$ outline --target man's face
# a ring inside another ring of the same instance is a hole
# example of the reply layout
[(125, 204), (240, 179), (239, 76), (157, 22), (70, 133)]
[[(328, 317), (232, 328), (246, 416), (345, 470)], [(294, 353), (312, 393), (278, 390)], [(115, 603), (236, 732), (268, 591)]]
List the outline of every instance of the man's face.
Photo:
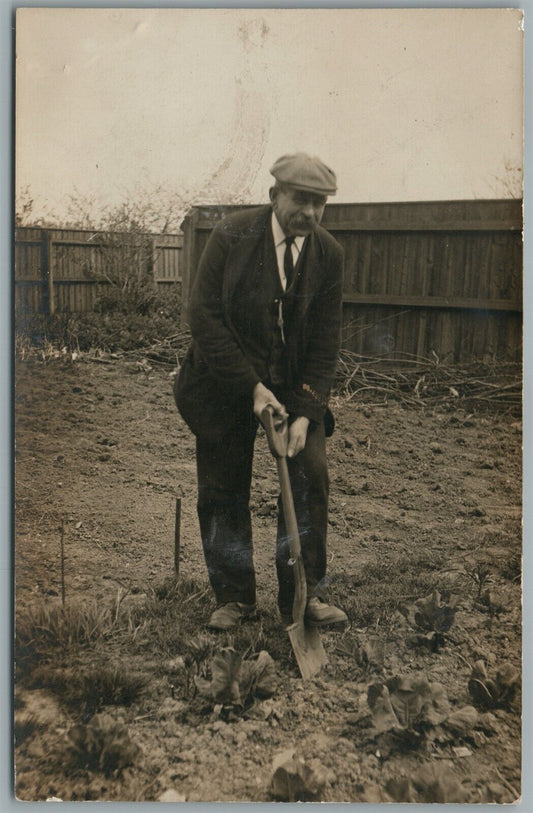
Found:
[(321, 222), (327, 200), (327, 196), (288, 187), (283, 189), (274, 186), (270, 191), (271, 202), (278, 221), (286, 236), (301, 236), (309, 234), (316, 225)]

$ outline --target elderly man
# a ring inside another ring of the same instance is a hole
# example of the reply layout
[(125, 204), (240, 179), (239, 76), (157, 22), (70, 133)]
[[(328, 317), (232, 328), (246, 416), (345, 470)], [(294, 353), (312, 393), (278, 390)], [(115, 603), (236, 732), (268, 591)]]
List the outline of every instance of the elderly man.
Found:
[[(327, 407), (340, 344), (343, 249), (320, 224), (328, 196), (336, 193), (336, 174), (317, 158), (301, 153), (281, 157), (270, 170), (276, 181), (270, 191), (271, 205), (230, 214), (213, 230), (202, 256), (192, 290), (189, 320), (193, 340), (175, 383), (176, 401), (182, 416), (196, 436), (199, 523), (206, 563), (217, 606), (209, 621), (209, 629), (225, 630), (256, 614), (256, 591), (249, 503), (254, 442), (262, 409), (271, 404), (275, 418), (289, 421), (288, 463), (309, 595), (305, 622), (315, 626), (344, 625), (348, 619), (343, 611), (322, 601), (315, 593), (326, 572), (326, 541), (329, 486), (324, 438), (333, 431), (333, 418)], [(283, 512), (279, 509), (276, 556), (279, 612), (284, 623), (291, 624), (294, 584)]]

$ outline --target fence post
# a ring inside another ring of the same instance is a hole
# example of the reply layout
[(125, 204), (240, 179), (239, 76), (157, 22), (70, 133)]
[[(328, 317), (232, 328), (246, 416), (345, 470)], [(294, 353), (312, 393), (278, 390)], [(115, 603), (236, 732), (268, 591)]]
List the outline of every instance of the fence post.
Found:
[(158, 256), (158, 248), (156, 244), (156, 238), (152, 234), (150, 241), (150, 272), (152, 281), (152, 285), (157, 295), (158, 289), (158, 284), (156, 276), (156, 267)]
[(55, 311), (54, 277), (52, 263), (52, 238), (48, 230), (43, 229), (42, 233), (41, 254), (42, 272), (44, 291), (44, 309), (49, 315), (53, 315)]
[(182, 224), (183, 238), (183, 244), (182, 253), (183, 261), (181, 274), (182, 278), (181, 328), (186, 327), (193, 269), (194, 257), (195, 259), (196, 226), (198, 218), (198, 213), (196, 209), (192, 209), (186, 216)]
[(177, 496), (175, 507), (175, 523), (174, 546), (174, 568), (176, 577), (179, 576), (179, 565), (181, 541), (181, 498)]

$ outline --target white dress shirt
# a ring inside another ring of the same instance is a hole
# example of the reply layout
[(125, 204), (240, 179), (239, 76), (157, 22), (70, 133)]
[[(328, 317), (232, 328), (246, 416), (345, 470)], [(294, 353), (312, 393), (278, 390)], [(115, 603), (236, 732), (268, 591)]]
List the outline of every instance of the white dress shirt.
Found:
[[(274, 212), (272, 214), (272, 230), (277, 260), (278, 270), (282, 287), (285, 291), (287, 282), (284, 271), (284, 257), (286, 246), (286, 236), (281, 227)], [(303, 247), (305, 236), (296, 236), (291, 247), (294, 268), (295, 267)]]

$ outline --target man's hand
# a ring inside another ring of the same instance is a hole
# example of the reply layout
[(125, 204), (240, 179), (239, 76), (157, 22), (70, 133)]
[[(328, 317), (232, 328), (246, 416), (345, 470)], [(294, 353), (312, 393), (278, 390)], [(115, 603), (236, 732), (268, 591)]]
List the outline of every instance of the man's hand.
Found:
[(304, 449), (306, 441), (309, 424), (309, 419), (303, 416), (301, 416), (296, 418), (289, 428), (289, 439), (287, 455), (290, 458), (295, 457), (298, 453)]
[(263, 410), (269, 405), (273, 407), (274, 411), (274, 418), (282, 421), (288, 419), (288, 414), (285, 408), (278, 400), (272, 392), (260, 382), (254, 387), (253, 396), (253, 410), (256, 417), (260, 420)]

